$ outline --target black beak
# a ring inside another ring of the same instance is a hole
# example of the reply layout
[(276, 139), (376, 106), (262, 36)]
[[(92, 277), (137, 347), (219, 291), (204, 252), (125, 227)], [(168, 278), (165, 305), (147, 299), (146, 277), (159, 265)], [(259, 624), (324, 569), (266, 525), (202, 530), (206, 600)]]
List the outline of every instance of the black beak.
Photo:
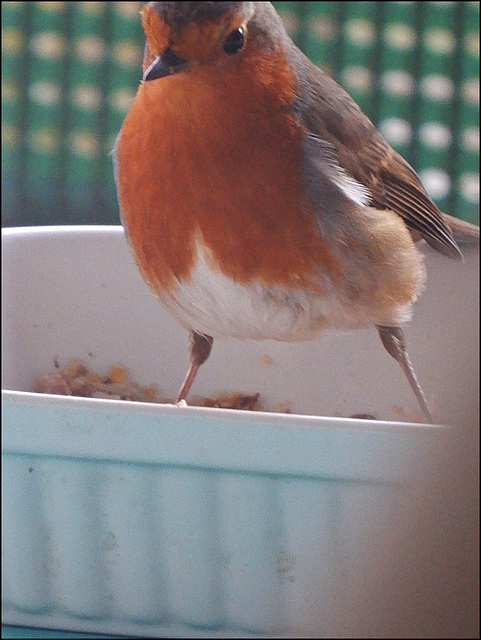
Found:
[(175, 74), (184, 69), (188, 64), (187, 62), (175, 54), (171, 49), (167, 49), (162, 56), (158, 56), (148, 68), (145, 72), (143, 78), (144, 81), (149, 81)]

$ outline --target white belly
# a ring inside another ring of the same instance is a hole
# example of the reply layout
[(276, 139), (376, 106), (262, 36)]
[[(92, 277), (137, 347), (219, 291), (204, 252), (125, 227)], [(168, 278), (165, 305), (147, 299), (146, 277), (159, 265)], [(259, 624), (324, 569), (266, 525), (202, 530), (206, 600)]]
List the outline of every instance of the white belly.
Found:
[(405, 305), (396, 311), (397, 317), (388, 318), (376, 316), (376, 309), (347, 300), (332, 284), (327, 276), (319, 276), (319, 293), (300, 288), (287, 289), (276, 286), (270, 286), (258, 281), (248, 285), (237, 283), (214, 268), (212, 259), (206, 260), (204, 250), (198, 246), (196, 265), (187, 281), (178, 283), (177, 287), (169, 293), (163, 293), (159, 296), (177, 320), (185, 327), (215, 338), (230, 337), (245, 339), (272, 339), (282, 341), (296, 341), (313, 339), (324, 329), (346, 330), (365, 327), (375, 324), (387, 324), (405, 321), (409, 318), (411, 305)]

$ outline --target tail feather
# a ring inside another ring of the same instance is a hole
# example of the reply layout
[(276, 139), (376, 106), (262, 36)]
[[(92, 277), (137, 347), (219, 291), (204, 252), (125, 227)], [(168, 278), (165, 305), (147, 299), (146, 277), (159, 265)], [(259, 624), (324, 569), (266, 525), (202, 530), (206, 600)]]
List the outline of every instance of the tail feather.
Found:
[(445, 222), (450, 229), (456, 241), (467, 244), (474, 244), (479, 243), (480, 231), (480, 227), (473, 224), (444, 213), (442, 215)]

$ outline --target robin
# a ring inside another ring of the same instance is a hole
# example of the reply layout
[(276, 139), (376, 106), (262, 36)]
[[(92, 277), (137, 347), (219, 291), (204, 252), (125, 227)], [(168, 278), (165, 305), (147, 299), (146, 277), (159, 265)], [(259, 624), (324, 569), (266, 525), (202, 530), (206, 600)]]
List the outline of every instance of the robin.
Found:
[(291, 341), (315, 339), (323, 330), (348, 330), (375, 325), (386, 350), (401, 366), (429, 423), (434, 420), (408, 357), (402, 327), (412, 316), (412, 307), (426, 283), (423, 256), (414, 243), (421, 238), (450, 259), (463, 259), (454, 236), (479, 239), (479, 228), (439, 212), (411, 166), (393, 150), (347, 93), (303, 54), (289, 38), (277, 13), (270, 2), (147, 2), (141, 13), (146, 38), (142, 81), (114, 146), (114, 165), (121, 218), (140, 272), (155, 295), (159, 297), (178, 321), (190, 331), (190, 366), (176, 401), (186, 399), (199, 367), (207, 360), (215, 337)]

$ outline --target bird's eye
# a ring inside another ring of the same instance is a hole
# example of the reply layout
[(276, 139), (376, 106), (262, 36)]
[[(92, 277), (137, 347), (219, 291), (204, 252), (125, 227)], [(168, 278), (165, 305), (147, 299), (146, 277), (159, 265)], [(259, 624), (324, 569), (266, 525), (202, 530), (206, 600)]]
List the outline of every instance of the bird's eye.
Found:
[(230, 33), (226, 40), (224, 41), (223, 50), (228, 54), (234, 54), (244, 47), (245, 39), (245, 32), (244, 27), (239, 27), (239, 28)]

